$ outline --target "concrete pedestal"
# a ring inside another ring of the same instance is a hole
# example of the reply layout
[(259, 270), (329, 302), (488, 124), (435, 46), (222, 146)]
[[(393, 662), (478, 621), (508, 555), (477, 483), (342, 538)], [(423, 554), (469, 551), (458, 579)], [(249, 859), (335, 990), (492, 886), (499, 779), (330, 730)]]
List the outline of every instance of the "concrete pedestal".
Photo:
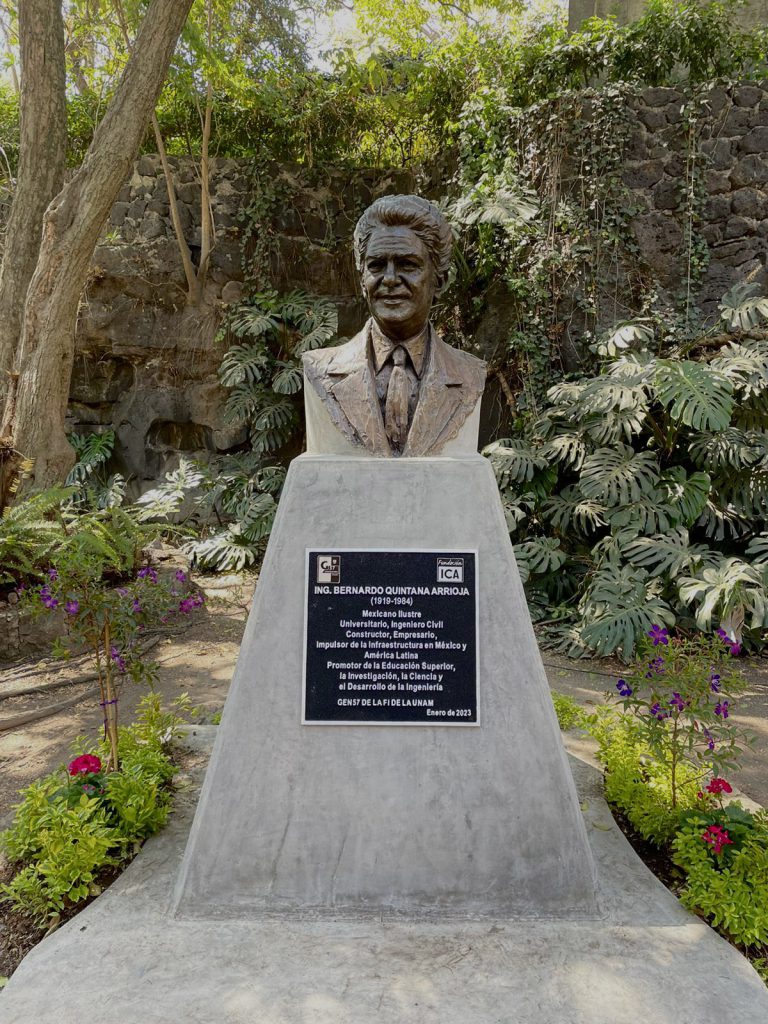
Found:
[[(176, 915), (232, 917), (279, 911), (349, 912), (390, 911), (427, 916), (464, 914), (552, 916), (587, 915), (596, 909), (593, 863), (491, 470), (482, 457), (387, 459), (334, 456), (301, 456), (290, 468), (220, 729), (176, 887)], [(476, 550), (479, 581), (479, 727), (428, 726), (303, 726), (301, 722), (306, 548)]]

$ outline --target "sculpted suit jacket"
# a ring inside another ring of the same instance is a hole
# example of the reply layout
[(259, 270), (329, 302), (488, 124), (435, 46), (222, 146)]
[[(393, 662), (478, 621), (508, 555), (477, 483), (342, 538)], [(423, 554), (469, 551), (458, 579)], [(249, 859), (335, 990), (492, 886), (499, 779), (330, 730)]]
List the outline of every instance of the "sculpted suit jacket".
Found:
[[(371, 350), (369, 321), (361, 332), (345, 345), (304, 353), (303, 359), (306, 382), (320, 398), (333, 424), (355, 447), (362, 447), (372, 455), (389, 457), (393, 454), (385, 429), (376, 389)], [(446, 443), (456, 436), (474, 410), (483, 392), (487, 365), (481, 360), (446, 344), (429, 325), (429, 351), (420, 382), (418, 400), (402, 457), (438, 455)]]

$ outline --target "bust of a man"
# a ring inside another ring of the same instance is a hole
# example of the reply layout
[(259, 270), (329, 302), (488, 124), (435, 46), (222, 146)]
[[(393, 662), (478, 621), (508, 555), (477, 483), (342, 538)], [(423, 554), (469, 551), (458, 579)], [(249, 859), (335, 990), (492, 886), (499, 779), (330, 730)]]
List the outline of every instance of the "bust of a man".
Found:
[(475, 453), (477, 449), (477, 425), (486, 369), (485, 362), (443, 343), (428, 320), (435, 295), (446, 282), (452, 250), (452, 229), (436, 206), (419, 196), (382, 196), (367, 209), (356, 226), (354, 237), (355, 257), (371, 316), (361, 333), (345, 344), (304, 354), (305, 393), (309, 452), (364, 454), (388, 457)]

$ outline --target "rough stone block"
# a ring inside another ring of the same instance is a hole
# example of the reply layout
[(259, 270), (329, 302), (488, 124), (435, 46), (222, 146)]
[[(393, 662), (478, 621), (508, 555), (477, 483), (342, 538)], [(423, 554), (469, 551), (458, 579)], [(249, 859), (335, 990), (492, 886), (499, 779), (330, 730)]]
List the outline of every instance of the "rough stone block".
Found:
[(126, 212), (126, 217), (136, 224), (142, 220), (147, 207), (147, 201), (142, 198), (135, 198), (130, 204)]
[(709, 157), (711, 167), (716, 170), (723, 170), (731, 167), (733, 162), (732, 147), (732, 142), (724, 137), (705, 141), (702, 145), (702, 152)]
[(723, 110), (729, 101), (729, 96), (723, 88), (717, 87), (711, 90), (707, 98), (707, 102), (711, 113), (713, 117), (717, 117)]
[(754, 107), (758, 105), (765, 95), (762, 89), (757, 86), (747, 85), (741, 85), (733, 89), (732, 94), (734, 103), (740, 107)]
[(739, 144), (739, 149), (743, 152), (753, 154), (764, 154), (768, 153), (768, 126), (760, 126), (754, 128), (746, 134)]
[(765, 216), (767, 202), (765, 193), (752, 188), (741, 188), (734, 192), (732, 198), (732, 209), (734, 214), (751, 219), (760, 219)]
[(652, 207), (658, 210), (663, 210), (668, 211), (675, 210), (680, 204), (681, 193), (678, 183), (672, 180), (665, 178), (656, 185), (652, 192)]
[(741, 135), (751, 127), (750, 110), (746, 108), (740, 107), (734, 105), (728, 111), (723, 122), (723, 134)]
[(648, 214), (640, 216), (633, 221), (633, 230), (643, 255), (652, 264), (656, 253), (667, 253), (677, 251), (682, 241), (682, 230), (676, 219), (669, 214), (659, 211), (654, 211)]
[(756, 233), (757, 226), (755, 221), (744, 217), (736, 216), (731, 216), (726, 223), (724, 234), (724, 239), (727, 240), (747, 237)]
[(660, 160), (653, 160), (634, 165), (625, 166), (623, 177), (624, 182), (629, 188), (638, 189), (647, 189), (659, 182), (664, 173), (664, 163)]
[(682, 94), (676, 89), (664, 87), (650, 87), (643, 90), (641, 94), (641, 98), (646, 105), (650, 107), (660, 107), (670, 104), (680, 104), (683, 98)]
[(167, 229), (164, 219), (156, 212), (152, 211), (148, 211), (142, 220), (140, 227), (140, 234), (145, 238), (149, 240), (158, 238), (166, 235)]
[(111, 225), (118, 227), (123, 224), (129, 207), (128, 202), (116, 202), (112, 208), (109, 221)]
[(657, 131), (667, 125), (666, 115), (664, 110), (647, 107), (640, 107), (637, 111), (637, 118), (651, 131)]
[(734, 165), (730, 174), (730, 180), (735, 189), (752, 185), (761, 185), (768, 182), (768, 154), (750, 154)]
[(710, 170), (705, 172), (704, 177), (704, 186), (708, 194), (712, 195), (728, 192), (731, 188), (731, 181), (729, 173), (727, 170), (722, 171)]
[(705, 206), (704, 215), (707, 221), (712, 221), (725, 220), (730, 216), (732, 204), (729, 195), (718, 195), (710, 197)]

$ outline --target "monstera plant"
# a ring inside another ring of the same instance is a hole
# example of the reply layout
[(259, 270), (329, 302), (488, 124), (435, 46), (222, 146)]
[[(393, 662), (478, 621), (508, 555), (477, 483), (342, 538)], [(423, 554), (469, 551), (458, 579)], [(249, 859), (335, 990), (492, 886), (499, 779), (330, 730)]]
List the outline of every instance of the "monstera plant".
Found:
[(654, 623), (678, 623), (707, 630), (718, 624), (734, 639), (761, 646), (768, 621), (768, 534), (765, 529), (768, 506), (768, 339), (758, 323), (768, 315), (768, 301), (755, 295), (753, 287), (741, 285), (723, 297), (720, 323), (685, 346), (664, 346), (646, 322), (620, 325), (595, 347), (602, 360), (598, 375), (563, 381), (550, 389), (544, 412), (529, 425), (524, 437), (497, 441), (485, 450), (495, 470), (517, 556), (535, 618), (543, 619), (549, 639), (567, 652), (632, 655), (636, 639)]

